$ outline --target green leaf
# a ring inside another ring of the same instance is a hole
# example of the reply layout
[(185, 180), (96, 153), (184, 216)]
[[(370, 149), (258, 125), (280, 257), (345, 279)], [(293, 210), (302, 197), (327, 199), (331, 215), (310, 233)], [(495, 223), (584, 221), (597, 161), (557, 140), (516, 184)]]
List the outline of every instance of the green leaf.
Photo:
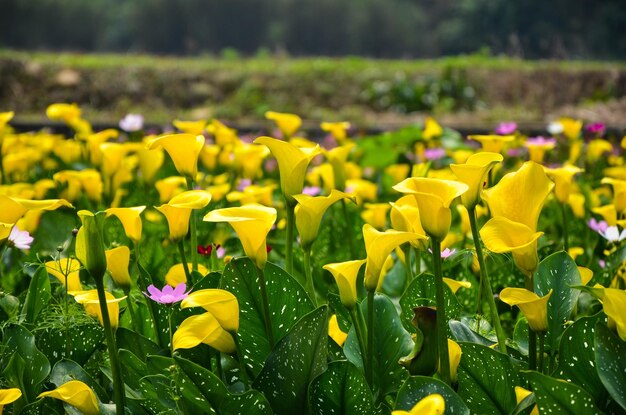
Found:
[(97, 382), (77, 363), (71, 360), (63, 359), (55, 364), (50, 375), (50, 380), (57, 388), (71, 380), (79, 380), (90, 386), (102, 402), (109, 402), (109, 397), (102, 386)]
[(581, 388), (575, 384), (561, 381), (534, 371), (529, 371), (524, 374), (530, 382), (532, 386), (537, 404), (540, 413), (545, 414), (549, 413), (578, 415), (583, 414), (603, 414), (595, 405), (591, 396)]
[[(375, 396), (378, 402), (385, 396), (396, 391), (408, 376), (408, 371), (397, 362), (403, 357), (407, 355), (412, 351), (413, 345), (410, 334), (404, 329), (395, 307), (389, 298), (384, 295), (375, 295), (374, 300), (374, 329), (373, 366), (373, 379)], [(351, 329), (344, 345), (344, 352), (348, 360), (362, 370), (364, 366), (355, 330)], [(367, 317), (367, 301), (363, 301), (361, 305), (363, 314)]]
[[(221, 280), (222, 288), (234, 293), (238, 299), (240, 310), (240, 327), (238, 333), (238, 340), (244, 360), (249, 368), (255, 375), (259, 373), (270, 350), (270, 346), (263, 319), (260, 285), (254, 263), (247, 258), (239, 258), (231, 261), (225, 269)], [(280, 340), (299, 319), (314, 308), (303, 287), (283, 270), (272, 263), (267, 263), (265, 269), (265, 278), (267, 285), (267, 291), (275, 341)]]
[[(400, 304), (402, 311), (402, 321), (407, 329), (414, 331), (414, 328), (411, 323), (413, 316), (413, 308), (419, 306), (436, 306), (435, 298), (436, 298), (435, 278), (432, 274), (422, 273), (414, 279), (400, 299)], [(447, 285), (448, 284), (444, 284), (444, 296), (447, 320), (454, 319), (459, 319), (461, 308), (455, 296)]]
[(565, 329), (565, 323), (570, 319), (579, 295), (579, 291), (571, 287), (581, 284), (580, 274), (575, 263), (569, 255), (563, 251), (559, 251), (549, 256), (539, 263), (537, 270), (534, 276), (534, 284), (535, 292), (540, 296), (546, 296), (551, 288), (553, 292), (548, 302), (548, 330), (546, 335), (547, 345), (551, 350), (558, 350), (558, 343), (562, 334)]
[(374, 405), (373, 397), (361, 370), (357, 369), (352, 363), (345, 361), (336, 361), (328, 364), (328, 370), (316, 378), (309, 387), (309, 402), (313, 414), (332, 414), (336, 415), (347, 414), (379, 414)]
[(296, 323), (290, 331), (281, 339), (268, 357), (262, 370), (254, 382), (254, 388), (262, 392), (267, 398), (275, 413), (280, 414), (306, 413), (308, 404), (307, 394), (309, 385), (312, 380), (326, 370), (327, 364), (328, 314), (327, 306), (322, 306), (306, 315)]
[(31, 280), (22, 311), (26, 323), (34, 323), (42, 309), (47, 306), (51, 298), (51, 289), (49, 277), (45, 267), (41, 265), (34, 274)]
[(626, 410), (626, 343), (613, 333), (603, 324), (598, 322), (595, 327), (595, 361), (599, 378), (611, 396), (622, 408)]
[(458, 393), (465, 401), (470, 410), (474, 413), (487, 414), (509, 414), (517, 406), (514, 387), (520, 384), (520, 379), (509, 357), (497, 351), (485, 346), (471, 343), (460, 343), (462, 350), (462, 354), (458, 372)]
[(14, 296), (10, 295), (6, 293), (0, 293), (0, 321), (6, 321), (16, 316), (19, 311), (20, 302), (18, 298)]
[(417, 402), (430, 395), (436, 393), (441, 395), (445, 401), (445, 414), (465, 414), (469, 415), (469, 410), (461, 398), (451, 387), (440, 381), (431, 377), (417, 376), (412, 376), (405, 381), (398, 393), (396, 401), (395, 409), (409, 411)]
[(157, 355), (163, 353), (163, 350), (155, 343), (149, 339), (131, 330), (121, 327), (116, 330), (116, 337), (117, 347), (120, 349), (127, 349), (139, 358), (150, 355)]
[(48, 328), (38, 332), (37, 339), (37, 346), (46, 356), (53, 365), (63, 358), (70, 359), (81, 365), (85, 364), (102, 343), (104, 339), (104, 331), (102, 327), (97, 324), (88, 324), (70, 325), (66, 329), (56, 328)]
[[(491, 346), (496, 343), (484, 337), (480, 334), (473, 330), (469, 325), (462, 321), (454, 320), (450, 320), (449, 325), (450, 329), (454, 338), (458, 342), (466, 342), (477, 343), (486, 346)], [(482, 321), (478, 324), (483, 324), (484, 320), (480, 320)]]

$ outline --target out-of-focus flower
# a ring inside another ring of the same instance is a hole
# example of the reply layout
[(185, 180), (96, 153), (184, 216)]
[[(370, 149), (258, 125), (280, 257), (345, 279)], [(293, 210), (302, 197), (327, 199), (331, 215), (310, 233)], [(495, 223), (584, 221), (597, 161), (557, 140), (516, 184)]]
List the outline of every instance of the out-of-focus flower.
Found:
[(320, 194), (322, 189), (320, 187), (314, 186), (305, 186), (304, 188), (303, 186), (302, 194), (309, 196), (316, 196)]
[(441, 258), (444, 259), (445, 259), (451, 256), (456, 253), (456, 249), (445, 248), (442, 252), (441, 250)]
[(182, 283), (178, 284), (175, 288), (169, 285), (166, 285), (160, 290), (153, 285), (152, 284), (147, 287), (148, 293), (143, 292), (147, 297), (156, 302), (163, 304), (172, 304), (183, 300), (188, 297), (190, 291), (186, 291), (186, 283)]
[(119, 121), (119, 128), (127, 132), (134, 132), (142, 130), (144, 125), (144, 119), (143, 115), (130, 113), (123, 118)]
[(601, 233), (606, 231), (608, 227), (608, 225), (606, 221), (602, 220), (599, 221), (594, 218), (590, 218), (588, 222), (587, 223), (590, 229), (591, 229), (596, 232)]
[(427, 140), (441, 136), (443, 132), (443, 129), (439, 123), (435, 119), (431, 117), (427, 117), (424, 124), (424, 129), (422, 133), (422, 137)]
[(12, 111), (8, 111), (10, 112), (1, 112), (0, 115), (0, 132), (2, 132), (8, 123), (13, 117), (14, 116), (14, 112)]
[(174, 120), (172, 124), (179, 130), (183, 133), (198, 136), (203, 134), (205, 127), (207, 123), (205, 120), (192, 121)]
[(352, 125), (348, 122), (322, 122), (320, 126), (322, 130), (331, 134), (337, 141), (339, 143), (343, 142), (347, 136), (347, 131)]
[(552, 135), (558, 135), (562, 133), (564, 131), (563, 126), (560, 122), (556, 121), (553, 121), (548, 124), (546, 128), (547, 132), (551, 134)]
[(565, 117), (558, 119), (562, 127), (562, 132), (568, 139), (573, 140), (579, 137), (582, 129), (583, 124), (581, 120), (577, 120), (570, 118)]
[(545, 170), (549, 177), (550, 177), (554, 180), (555, 184), (554, 192), (556, 197), (559, 202), (565, 204), (569, 201), (572, 185), (574, 181), (573, 178), (576, 174), (583, 172), (583, 170), (575, 166), (567, 164), (561, 167), (555, 168), (546, 168)]
[(482, 150), (486, 152), (501, 153), (503, 150), (506, 144), (512, 142), (516, 137), (512, 135), (495, 135), (472, 135), (468, 136), (469, 139), (480, 142), (482, 146)]
[(13, 226), (13, 227), (9, 236), (8, 239), (10, 245), (24, 251), (29, 250), (34, 239), (27, 231), (23, 231), (19, 230), (17, 226)]
[(516, 122), (502, 122), (495, 128), (495, 133), (499, 135), (507, 135), (514, 134), (518, 127)]
[(160, 136), (148, 142), (145, 146), (150, 150), (162, 147), (170, 156), (173, 161), (176, 168), (180, 175), (194, 179), (197, 174), (197, 162), (205, 140), (203, 136), (183, 133), (181, 134), (175, 134)]
[(620, 242), (626, 238), (626, 229), (624, 229), (620, 232), (617, 226), (609, 226), (603, 231), (598, 231), (599, 234), (608, 241), (613, 243)]
[(19, 399), (22, 395), (21, 389), (16, 388), (11, 388), (7, 389), (0, 389), (0, 415), (2, 412), (4, 406), (12, 403)]
[(48, 397), (60, 400), (73, 406), (86, 415), (95, 415), (100, 414), (100, 410), (96, 396), (93, 390), (88, 385), (81, 381), (77, 380), (70, 380), (59, 387), (53, 390), (41, 393), (38, 397), (38, 399)]
[(537, 137), (528, 138), (524, 144), (524, 146), (528, 149), (529, 155), (530, 160), (540, 164), (543, 163), (544, 158), (546, 151), (553, 150), (556, 144), (556, 140), (552, 138), (547, 138), (541, 136)]
[[(182, 283), (186, 283), (187, 282), (185, 270), (183, 263), (179, 263), (170, 267), (164, 278), (166, 283), (167, 284), (173, 287), (175, 287)], [(204, 276), (210, 272), (203, 264), (198, 264), (197, 272)], [(187, 269), (190, 270), (192, 269), (192, 263), (187, 263)]]
[(588, 144), (586, 154), (588, 161), (592, 162), (598, 160), (604, 155), (613, 151), (613, 145), (609, 141), (602, 139), (599, 138), (591, 140)]
[(604, 288), (603, 305), (604, 311), (608, 318), (608, 327), (617, 330), (619, 337), (626, 342), (626, 291), (624, 290), (612, 288)]
[(369, 224), (375, 228), (381, 230), (385, 228), (387, 224), (387, 212), (390, 210), (391, 206), (389, 203), (364, 203), (364, 209), (361, 213), (361, 217), (364, 221), (364, 222)]
[(605, 129), (605, 124), (604, 124), (600, 122), (596, 122), (588, 125), (585, 128), (587, 132), (600, 136), (604, 133)]
[(283, 138), (287, 139), (293, 136), (297, 132), (300, 127), (302, 123), (301, 119), (298, 115), (287, 113), (283, 113), (271, 111), (267, 111), (265, 114), (266, 119), (274, 121), (276, 125), (283, 134)]
[(440, 147), (437, 147), (433, 148), (428, 148), (424, 150), (424, 158), (427, 160), (432, 161), (441, 159), (445, 157), (446, 156), (446, 152), (444, 148)]

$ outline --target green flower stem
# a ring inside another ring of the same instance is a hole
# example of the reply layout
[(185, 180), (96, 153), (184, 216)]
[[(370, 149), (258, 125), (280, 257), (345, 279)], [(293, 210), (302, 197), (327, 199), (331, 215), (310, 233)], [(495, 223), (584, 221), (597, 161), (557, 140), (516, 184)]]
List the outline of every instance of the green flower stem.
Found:
[(174, 333), (172, 325), (172, 319), (174, 311), (172, 307), (169, 305), (167, 306), (170, 310), (169, 311), (168, 319), (169, 341), (170, 355), (173, 355), (174, 351), (173, 346), (173, 337)]
[(544, 349), (545, 337), (545, 333), (540, 333), (539, 336), (539, 355), (538, 368), (539, 372), (544, 373)]
[(436, 319), (439, 365), (439, 371), (444, 383), (451, 386), (451, 380), (449, 356), (447, 334), (444, 292), (444, 283), (442, 275), (441, 252), (441, 242), (431, 236), (432, 253), (436, 286), (436, 302), (437, 314)]
[[(191, 250), (192, 268), (194, 271), (198, 271), (197, 239), (197, 231), (196, 227), (197, 219), (197, 213), (195, 209), (191, 211), (190, 220), (190, 234)], [(188, 177), (187, 179), (187, 184), (188, 190), (193, 190), (193, 180)]]
[(358, 312), (357, 305), (349, 309), (351, 318), (357, 337), (363, 361), (365, 361), (365, 356), (367, 356), (366, 341), (367, 330), (366, 329), (362, 317)]
[[(529, 335), (528, 342), (528, 346), (529, 356), (528, 358), (529, 370), (537, 370), (537, 336), (534, 331), (529, 329), (528, 333)], [(533, 279), (532, 275), (525, 278), (525, 288), (530, 291), (534, 293), (534, 288)]]
[(270, 348), (273, 348), (275, 344), (273, 328), (271, 321), (271, 314), (270, 314), (268, 297), (266, 287), (266, 283), (264, 274), (264, 270), (256, 267), (259, 283), (261, 294), (262, 306), (262, 310), (266, 332), (267, 333), (270, 346)]
[(125, 388), (121, 374), (121, 368), (118, 356), (118, 351), (116, 345), (115, 337), (111, 326), (105, 293), (103, 278), (94, 278), (96, 281), (96, 285), (102, 317), (105, 335), (111, 366), (111, 371), (113, 379), (114, 399), (116, 407), (116, 415), (124, 415), (125, 411)]
[(183, 241), (181, 240), (180, 240), (177, 245), (178, 245), (178, 249), (181, 257), (181, 261), (183, 265), (183, 269), (187, 280), (188, 285), (193, 285), (194, 281), (192, 281), (192, 278), (191, 273), (188, 267), (188, 264), (185, 253)]
[[(142, 271), (142, 267), (140, 263), (140, 257), (139, 242), (134, 243), (135, 260), (135, 264), (137, 269), (138, 277), (137, 282), (141, 291), (143, 292), (147, 292), (148, 283), (145, 279)], [(157, 333), (157, 321), (155, 316), (155, 312), (153, 308), (153, 301), (147, 301), (147, 307), (152, 321), (152, 325), (155, 327), (154, 337), (151, 339), (161, 346), (160, 338)]]
[(317, 303), (315, 289), (312, 274), (311, 266), (310, 262), (311, 256), (311, 247), (303, 247), (303, 251), (304, 253), (303, 257), (305, 276), (306, 279), (305, 284), (305, 288), (311, 299), (313, 303), (314, 307), (317, 307)]
[(564, 251), (568, 253), (569, 247), (568, 224), (567, 219), (567, 213), (565, 204), (561, 203), (560, 203), (562, 215), (563, 229), (563, 235)]
[(342, 208), (345, 222), (347, 230), (347, 235), (348, 244), (350, 252), (350, 258), (353, 259), (357, 258), (356, 247), (355, 249), (353, 230), (352, 222), (351, 217), (349, 213), (346, 200), (342, 198)]
[(285, 267), (288, 274), (293, 275), (293, 245), (295, 226), (295, 205), (291, 202), (287, 200), (286, 202), (287, 216), (286, 230), (285, 253)]
[(404, 264), (406, 277), (405, 275), (405, 291), (409, 286), (414, 278), (412, 270), (411, 259), (411, 245), (407, 243), (402, 248), (404, 255), (405, 259)]
[(479, 307), (482, 310), (480, 303), (481, 299), (480, 294), (483, 289), (485, 290), (486, 297), (491, 313), (492, 323), (495, 328), (499, 348), (502, 353), (508, 354), (506, 346), (506, 336), (502, 328), (491, 285), (488, 274), (480, 241), (480, 236), (478, 230), (476, 221), (475, 208), (468, 209), (471, 229), (480, 269)]
[(419, 248), (414, 247), (413, 250), (414, 250), (416, 261), (415, 259), (416, 267), (416, 271), (415, 275), (420, 275), (421, 273), (421, 252), (419, 249)]
[(141, 331), (139, 325), (139, 321), (136, 316), (133, 304), (132, 305), (131, 292), (130, 287), (126, 288), (124, 288), (124, 293), (127, 298), (126, 300), (127, 308), (130, 314), (132, 322), (133, 327), (137, 333), (141, 333)]
[(367, 342), (365, 360), (364, 362), (366, 379), (371, 388), (373, 386), (373, 372), (374, 328), (374, 302), (375, 290), (369, 290), (367, 296)]
[(230, 332), (231, 336), (232, 336), (235, 343), (236, 355), (240, 368), (240, 379), (244, 386), (244, 390), (248, 390), (249, 380), (247, 370), (245, 366), (245, 362), (242, 354), (238, 339), (237, 333), (233, 331), (234, 332)]

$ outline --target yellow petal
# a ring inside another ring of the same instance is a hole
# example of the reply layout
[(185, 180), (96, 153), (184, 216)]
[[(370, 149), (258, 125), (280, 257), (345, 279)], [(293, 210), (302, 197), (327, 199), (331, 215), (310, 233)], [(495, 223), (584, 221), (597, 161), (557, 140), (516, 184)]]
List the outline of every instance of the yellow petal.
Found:
[(183, 192), (173, 197), (167, 204), (171, 206), (176, 208), (197, 209), (201, 209), (207, 206), (211, 200), (211, 195), (209, 192), (201, 190), (191, 190), (189, 191)]
[(160, 180), (155, 183), (155, 187), (159, 193), (159, 197), (160, 203), (166, 203), (172, 199), (175, 195), (184, 191), (184, 186), (186, 185), (186, 181), (184, 177), (178, 176), (173, 176)]
[(462, 352), (461, 348), (458, 343), (448, 338), (449, 364), (450, 362), (450, 375), (453, 382), (455, 382), (457, 378), (457, 373), (458, 367), (460, 363)]
[(231, 334), (224, 330), (215, 317), (210, 313), (202, 313), (204, 314), (191, 316), (184, 320), (173, 335), (173, 350), (193, 348), (201, 343), (206, 344), (219, 351), (225, 353), (231, 353), (235, 351), (235, 344)]
[(131, 287), (131, 278), (128, 269), (130, 261), (130, 249), (124, 245), (105, 251), (107, 262), (107, 268), (112, 278), (116, 284), (127, 289)]
[[(521, 387), (517, 386), (515, 388), (516, 401), (518, 405), (519, 404), (528, 396), (529, 396), (532, 392)], [(539, 415), (538, 407), (535, 405), (530, 413), (530, 415)]]
[(586, 285), (590, 282), (593, 277), (593, 271), (590, 269), (585, 267), (579, 266), (577, 267), (580, 273), (581, 277), (581, 283), (582, 285)]
[(197, 307), (201, 307), (213, 315), (224, 329), (231, 332), (236, 332), (239, 327), (239, 308), (237, 298), (231, 293), (227, 291), (219, 289), (206, 289), (193, 292), (185, 299), (181, 303), (181, 308)]
[(426, 140), (429, 140), (441, 136), (443, 132), (443, 129), (435, 119), (431, 117), (427, 117), (425, 121), (424, 129), (422, 133), (422, 137)]
[(626, 180), (621, 180), (610, 178), (603, 178), (601, 181), (602, 184), (610, 184), (613, 189), (613, 204), (617, 212), (621, 213), (626, 210)]
[(73, 406), (87, 415), (100, 414), (100, 411), (97, 399), (95, 394), (91, 388), (83, 382), (78, 380), (72, 380), (51, 391), (41, 393), (37, 398), (43, 398), (48, 397), (60, 400)]
[(603, 305), (605, 314), (608, 316), (612, 324), (614, 323), (619, 337), (626, 342), (626, 291), (612, 288), (605, 288), (604, 291)]
[[(86, 313), (92, 317), (97, 317), (101, 325), (103, 325), (103, 318), (100, 306), (98, 294), (96, 289), (91, 290), (74, 292), (68, 291), (68, 294), (73, 295), (76, 302), (83, 305)], [(128, 297), (117, 298), (109, 292), (105, 292), (105, 295), (110, 322), (112, 328), (117, 328), (119, 324), (119, 303)]]
[(297, 132), (300, 127), (302, 122), (301, 118), (297, 115), (288, 113), (282, 113), (271, 111), (267, 111), (265, 114), (265, 118), (269, 120), (273, 120), (281, 131), (287, 138), (293, 136)]
[(364, 222), (369, 224), (375, 228), (380, 230), (384, 229), (387, 225), (387, 213), (391, 207), (388, 203), (364, 203), (364, 209), (361, 213), (361, 217), (364, 221)]
[(62, 258), (58, 260), (49, 261), (45, 263), (46, 269), (49, 274), (55, 277), (64, 285), (66, 284), (66, 275), (67, 277), (67, 287), (68, 291), (82, 291), (82, 286), (80, 282), (79, 274), (80, 266), (81, 268), (80, 262), (72, 258)]
[[(185, 271), (182, 263), (174, 265), (170, 267), (164, 278), (166, 283), (171, 286), (175, 287), (181, 283), (186, 283), (187, 281)], [(198, 264), (198, 272), (204, 276), (210, 271), (207, 268), (201, 264)], [(187, 263), (187, 269), (192, 270), (192, 263)]]
[(336, 314), (333, 314), (329, 320), (329, 326), (328, 333), (331, 338), (341, 347), (344, 343), (347, 337), (347, 333), (343, 332), (340, 328), (338, 323)]
[(487, 182), (489, 172), (496, 164), (502, 162), (503, 157), (500, 153), (480, 152), (469, 157), (465, 164), (451, 164), (450, 167), (460, 182), (467, 184), (469, 187), (468, 191), (461, 195), (463, 205), (468, 208), (473, 208), (476, 204), (480, 202), (480, 195)]
[(349, 309), (355, 308), (357, 297), (357, 289), (356, 285), (358, 273), (361, 267), (366, 261), (365, 259), (361, 260), (356, 260), (339, 263), (333, 263), (324, 265), (323, 268), (329, 271), (334, 277), (338, 287), (341, 303)]
[(555, 187), (554, 189), (557, 200), (562, 203), (568, 203), (572, 189), (573, 180), (573, 176), (584, 171), (576, 166), (573, 166), (568, 164), (562, 167), (551, 169), (546, 168), (545, 170), (548, 176), (553, 179), (555, 183)]
[(192, 209), (184, 208), (177, 208), (166, 204), (155, 208), (165, 216), (167, 220), (169, 228), (169, 239), (176, 243), (187, 235), (189, 227), (189, 221)]
[(197, 163), (200, 152), (204, 144), (204, 138), (202, 135), (184, 134), (174, 134), (161, 136), (151, 141), (146, 145), (149, 150), (161, 147), (169, 154), (179, 174), (186, 177), (195, 178), (197, 174)]
[(500, 293), (500, 299), (507, 304), (513, 306), (517, 305), (520, 309), (528, 321), (529, 327), (536, 332), (544, 332), (548, 329), (547, 308), (548, 302), (553, 290), (551, 289), (545, 297), (540, 297), (535, 293), (525, 289), (519, 288), (505, 288)]
[(333, 189), (328, 196), (320, 196), (314, 197), (306, 195), (295, 195), (294, 198), (298, 203), (295, 210), (296, 227), (300, 236), (301, 244), (303, 248), (308, 249), (313, 242), (317, 237), (320, 225), (325, 212), (331, 205), (340, 200), (346, 198), (350, 198), (350, 196), (340, 191)]
[(512, 142), (516, 136), (510, 135), (471, 135), (467, 138), (477, 141), (481, 143), (483, 151), (497, 153), (501, 153), (504, 148), (505, 144)]
[(0, 412), (3, 405), (7, 405), (12, 403), (19, 399), (23, 395), (19, 388), (9, 388), (7, 389), (0, 389)]
[(115, 216), (120, 220), (123, 226), (126, 236), (134, 242), (137, 243), (141, 239), (142, 229), (142, 222), (140, 217), (141, 213), (145, 210), (146, 206), (137, 206), (139, 207), (117, 208), (110, 208), (106, 210), (106, 217)]
[(185, 133), (197, 136), (203, 134), (204, 129), (206, 125), (206, 120), (190, 121), (174, 120), (173, 125), (179, 130)]
[(443, 397), (439, 394), (431, 394), (422, 399), (417, 403), (413, 407), (410, 411), (392, 411), (392, 415), (442, 415), (445, 411), (445, 401)]
[(460, 281), (453, 279), (445, 277), (442, 279), (455, 295), (458, 290), (458, 289), (462, 287), (465, 288), (471, 288), (471, 282), (467, 281)]
[(324, 155), (331, 165), (333, 172), (335, 186), (339, 189), (345, 189), (346, 173), (346, 164), (349, 154), (356, 145), (355, 143), (349, 143), (344, 145), (336, 147), (330, 150), (323, 150)]
[(617, 226), (617, 211), (614, 205), (610, 203), (610, 205), (601, 206), (601, 207), (592, 208), (592, 212), (601, 215), (606, 222), (608, 226)]

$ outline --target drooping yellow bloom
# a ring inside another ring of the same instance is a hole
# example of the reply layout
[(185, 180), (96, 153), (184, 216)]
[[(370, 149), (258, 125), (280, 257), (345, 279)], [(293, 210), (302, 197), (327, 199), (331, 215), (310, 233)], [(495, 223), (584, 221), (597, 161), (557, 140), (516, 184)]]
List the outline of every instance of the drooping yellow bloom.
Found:
[(347, 333), (343, 332), (339, 326), (336, 313), (330, 317), (329, 322), (328, 334), (341, 348), (347, 338)]
[(558, 168), (546, 168), (545, 170), (548, 176), (553, 179), (555, 183), (555, 187), (554, 189), (556, 198), (559, 202), (564, 204), (568, 203), (570, 197), (573, 181), (573, 176), (584, 171), (576, 166), (574, 166), (568, 164)]
[[(103, 325), (103, 319), (99, 302), (98, 294), (96, 289), (91, 290), (74, 292), (67, 291), (69, 294), (73, 296), (76, 302), (83, 305), (85, 311), (89, 316), (98, 318), (101, 325)], [(107, 306), (111, 327), (114, 329), (118, 327), (119, 323), (119, 302), (120, 302), (127, 298), (126, 296), (118, 298), (109, 292), (105, 292)]]
[(301, 118), (297, 115), (288, 113), (283, 113), (271, 111), (267, 111), (265, 114), (266, 119), (274, 121), (276, 125), (283, 134), (285, 138), (289, 138), (293, 136), (298, 130), (301, 126), (302, 122)]
[[(178, 286), (181, 283), (186, 283), (187, 280), (183, 263), (179, 263), (170, 267), (164, 278), (166, 283), (171, 286), (174, 287)], [(197, 272), (204, 276), (209, 273), (209, 269), (207, 269), (203, 264), (198, 264)], [(192, 263), (187, 263), (187, 269), (190, 270), (192, 269)]]
[(502, 162), (503, 157), (500, 153), (480, 152), (469, 157), (465, 164), (451, 164), (450, 167), (459, 181), (468, 185), (469, 190), (461, 195), (461, 199), (464, 206), (469, 209), (474, 208), (480, 201), (481, 197), (481, 193), (487, 182), (489, 172), (496, 164)]
[(79, 272), (81, 266), (80, 262), (72, 258), (60, 258), (62, 259), (45, 262), (47, 273), (56, 277), (64, 286), (66, 282), (66, 274), (67, 276), (67, 291), (82, 291), (82, 286), (80, 282)]
[(136, 206), (138, 207), (116, 208), (110, 208), (106, 210), (106, 217), (115, 216), (119, 219), (123, 226), (126, 236), (135, 243), (138, 243), (141, 238), (142, 232), (142, 223), (140, 215), (145, 210), (146, 206)]
[(181, 303), (181, 308), (200, 307), (212, 314), (224, 330), (231, 332), (236, 332), (239, 328), (239, 307), (237, 299), (233, 294), (225, 290), (219, 289), (205, 289), (191, 292)]
[(356, 144), (354, 143), (347, 143), (344, 145), (338, 146), (330, 150), (323, 150), (324, 155), (332, 167), (334, 183), (335, 187), (341, 190), (345, 189), (346, 183), (346, 163), (350, 153)]
[(518, 288), (505, 288), (500, 293), (500, 299), (507, 304), (511, 306), (517, 305), (527, 319), (530, 329), (536, 332), (541, 333), (546, 331), (548, 327), (547, 308), (548, 302), (553, 291), (551, 288), (547, 295), (540, 297), (535, 293), (526, 289)]
[(189, 221), (192, 210), (197, 209), (201, 209), (207, 206), (211, 200), (211, 193), (200, 190), (191, 190), (179, 194), (173, 197), (168, 203), (155, 208), (165, 216), (168, 222), (170, 234), (169, 235), (170, 240), (177, 242), (187, 235), (189, 228)]
[(602, 184), (608, 184), (612, 186), (613, 190), (613, 204), (617, 212), (622, 213), (626, 210), (626, 180), (622, 180), (610, 178), (603, 178), (601, 181)]
[[(390, 202), (391, 207), (390, 216), (391, 222), (393, 229), (400, 231), (413, 233), (426, 236), (426, 234), (422, 226), (418, 207), (414, 196), (410, 195), (405, 195), (397, 200), (395, 203)], [(428, 240), (425, 238), (412, 241), (409, 243), (414, 247), (426, 251)]]
[[(516, 401), (518, 405), (528, 396), (533, 393), (532, 392), (523, 388), (519, 386), (516, 386), (515, 389)], [(535, 405), (530, 413), (530, 415), (539, 415), (539, 411), (537, 405)]]
[(480, 142), (482, 146), (482, 150), (486, 152), (498, 153), (502, 153), (506, 144), (512, 142), (516, 137), (512, 135), (471, 135), (467, 137), (472, 140)]
[(116, 284), (125, 289), (131, 288), (131, 278), (128, 269), (130, 261), (130, 249), (125, 246), (120, 246), (115, 248), (107, 250), (105, 252), (107, 263), (107, 268), (112, 278)]
[(298, 203), (295, 208), (296, 227), (300, 236), (301, 245), (303, 249), (308, 250), (317, 237), (320, 225), (325, 212), (331, 205), (340, 200), (345, 198), (349, 199), (351, 197), (340, 191), (333, 189), (328, 196), (319, 196), (315, 197), (303, 194), (293, 196)]
[(146, 144), (146, 148), (150, 150), (162, 147), (169, 155), (174, 163), (175, 167), (180, 175), (194, 179), (197, 174), (197, 163), (200, 152), (204, 144), (205, 138), (201, 135), (196, 135), (183, 133), (177, 134), (164, 135), (156, 138)]
[(276, 209), (256, 204), (250, 204), (245, 206), (220, 209), (209, 212), (202, 220), (212, 222), (228, 222), (233, 228), (237, 234), (243, 246), (245, 254), (254, 261), (259, 269), (264, 269), (267, 259), (267, 254), (266, 237), (276, 220), (277, 214)]
[(448, 180), (425, 178), (419, 178), (411, 177), (392, 187), (402, 193), (413, 194), (416, 200), (419, 210), (420, 218), (423, 228), (428, 235), (438, 241), (442, 241), (448, 233), (451, 223), (451, 214), (450, 205), (453, 200), (467, 191), (469, 188), (468, 184)]
[(84, 415), (94, 415), (101, 414), (96, 396), (92, 389), (88, 385), (81, 381), (77, 380), (71, 380), (53, 390), (41, 393), (38, 397), (39, 399), (48, 397), (60, 400), (69, 404), (80, 410)]
[(361, 213), (361, 218), (367, 223), (380, 230), (384, 229), (387, 225), (387, 213), (390, 209), (391, 205), (387, 203), (364, 203), (364, 209)]
[(361, 267), (366, 262), (366, 258), (362, 260), (355, 260), (338, 263), (333, 263), (324, 265), (323, 268), (329, 271), (333, 275), (338, 287), (341, 301), (344, 306), (349, 309), (353, 309), (355, 307), (357, 298), (357, 290), (356, 285), (358, 273)]
[(626, 341), (626, 291), (624, 290), (612, 288), (605, 288), (604, 290), (603, 305), (604, 311), (608, 318), (608, 324), (610, 328), (616, 329), (619, 336), (622, 340)]
[(335, 138), (338, 143), (342, 143), (346, 139), (347, 135), (347, 131), (352, 125), (348, 122), (321, 122), (320, 126), (322, 130), (331, 134)]
[(425, 238), (424, 236), (413, 233), (390, 230), (383, 232), (378, 231), (370, 225), (366, 224), (363, 227), (363, 234), (367, 256), (365, 275), (365, 288), (369, 291), (377, 289), (385, 261), (391, 252), (398, 246), (404, 243), (419, 239)]
[(392, 415), (440, 415), (444, 414), (445, 410), (445, 401), (443, 397), (439, 394), (432, 394), (427, 396), (414, 405), (410, 411), (398, 410), (392, 411)]
[(254, 140), (254, 143), (266, 145), (270, 150), (278, 163), (280, 173), (281, 189), (288, 203), (296, 203), (292, 196), (302, 193), (307, 167), (312, 158), (319, 154), (320, 150), (318, 144), (314, 147), (301, 149), (289, 143), (269, 137), (263, 136)]
[(593, 277), (593, 273), (594, 274), (592, 270), (588, 268), (580, 266), (576, 267), (578, 268), (581, 278), (581, 283), (582, 285), (586, 285), (590, 282)]
[(439, 123), (435, 119), (431, 117), (426, 117), (424, 125), (424, 129), (422, 133), (423, 140), (430, 140), (438, 137), (442, 135), (443, 129)]
[(0, 389), (0, 415), (2, 414), (4, 406), (12, 403), (19, 399), (22, 395), (21, 389), (16, 388), (11, 388), (7, 389)]
[(172, 346), (173, 350), (193, 348), (201, 343), (206, 344), (220, 352), (227, 353), (233, 353), (235, 350), (235, 343), (231, 334), (222, 327), (216, 317), (212, 314), (208, 312), (202, 314), (189, 317), (183, 321), (176, 331), (173, 336)]

